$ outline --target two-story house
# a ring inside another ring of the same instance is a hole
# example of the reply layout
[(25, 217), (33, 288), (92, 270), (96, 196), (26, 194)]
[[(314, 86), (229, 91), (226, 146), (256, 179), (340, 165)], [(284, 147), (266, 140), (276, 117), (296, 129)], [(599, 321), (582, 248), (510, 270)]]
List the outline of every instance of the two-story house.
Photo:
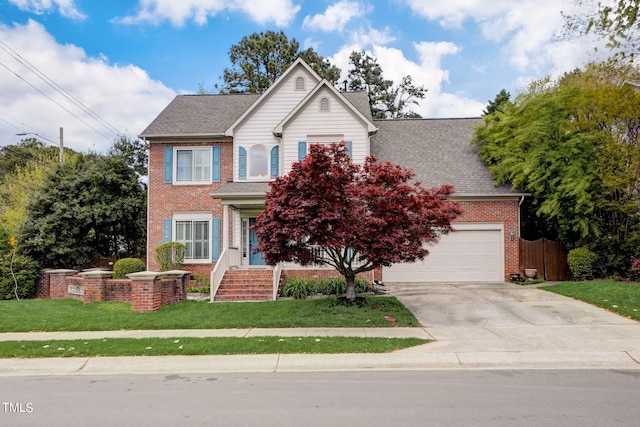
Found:
[(155, 248), (165, 242), (176, 241), (187, 245), (184, 269), (203, 274), (212, 274), (212, 289), (217, 289), (220, 281), (233, 272), (256, 272), (276, 282), (282, 271), (289, 275), (322, 275), (324, 269), (286, 265), (275, 268), (265, 266), (262, 256), (253, 250), (257, 244), (252, 226), (263, 207), (270, 180), (289, 172), (291, 165), (306, 155), (310, 144), (345, 141), (354, 162), (362, 163), (369, 154), (413, 169), (424, 186), (438, 186), (447, 182), (456, 188), (455, 199), (461, 203), (463, 214), (455, 223), (456, 232), (443, 237), (424, 261), (411, 264), (400, 264), (378, 271), (376, 278), (386, 281), (503, 281), (508, 274), (518, 271), (519, 203), (523, 195), (493, 185), (487, 169), (469, 145), (474, 127), (481, 123), (481, 119), (403, 120), (372, 120), (366, 92), (341, 92), (320, 77), (302, 60), (298, 60), (263, 94), (180, 95), (176, 97), (139, 136), (149, 141), (148, 261), (150, 271), (158, 268), (154, 260)]

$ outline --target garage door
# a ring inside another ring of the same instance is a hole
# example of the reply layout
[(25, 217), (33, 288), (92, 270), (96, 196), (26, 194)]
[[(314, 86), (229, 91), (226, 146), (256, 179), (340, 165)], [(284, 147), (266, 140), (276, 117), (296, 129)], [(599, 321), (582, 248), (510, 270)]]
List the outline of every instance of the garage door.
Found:
[(383, 282), (448, 282), (471, 281), (504, 281), (502, 230), (490, 229), (462, 229), (455, 227), (459, 230), (442, 237), (436, 245), (428, 247), (430, 253), (424, 260), (412, 263), (395, 264), (388, 268), (383, 268)]

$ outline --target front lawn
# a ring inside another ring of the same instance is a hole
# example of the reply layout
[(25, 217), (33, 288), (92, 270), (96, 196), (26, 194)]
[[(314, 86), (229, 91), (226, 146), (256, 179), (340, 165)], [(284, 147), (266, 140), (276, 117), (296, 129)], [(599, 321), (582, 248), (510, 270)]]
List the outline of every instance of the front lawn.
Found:
[(640, 283), (628, 283), (610, 280), (591, 280), (593, 281), (573, 282), (564, 282), (555, 285), (540, 287), (542, 289), (577, 299), (583, 301), (636, 320), (640, 320)]
[[(362, 306), (346, 306), (338, 302), (335, 297), (309, 300), (290, 300), (259, 302), (227, 303), (215, 303), (187, 301), (162, 307), (159, 311), (148, 313), (133, 313), (129, 303), (107, 302), (86, 304), (70, 299), (0, 301), (0, 332), (51, 331), (83, 331), (157, 329), (212, 329), (237, 328), (352, 327), (420, 326), (411, 312), (394, 297), (368, 297)], [(385, 320), (385, 315), (397, 319), (397, 323), (392, 324)]]

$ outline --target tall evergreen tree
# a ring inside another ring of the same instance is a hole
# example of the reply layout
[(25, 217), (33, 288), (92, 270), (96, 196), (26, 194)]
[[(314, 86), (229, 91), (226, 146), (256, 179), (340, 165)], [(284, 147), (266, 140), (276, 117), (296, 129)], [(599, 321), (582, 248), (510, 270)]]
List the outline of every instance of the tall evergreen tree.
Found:
[(348, 74), (348, 89), (354, 91), (367, 91), (371, 111), (374, 118), (378, 119), (391, 118), (417, 118), (421, 116), (409, 109), (410, 105), (417, 105), (420, 99), (425, 97), (427, 90), (422, 86), (415, 86), (410, 75), (403, 77), (399, 85), (395, 86), (393, 81), (384, 79), (382, 69), (377, 60), (363, 51), (353, 51), (350, 56), (350, 63), (352, 67)]
[(301, 51), (299, 42), (294, 38), (290, 39), (282, 32), (266, 31), (243, 37), (239, 43), (231, 47), (229, 51), (229, 57), (233, 67), (225, 69), (223, 73), (223, 83), (219, 91), (227, 93), (261, 93), (267, 90), (284, 71), (299, 57), (305, 60), (315, 72), (333, 84), (337, 81), (340, 75), (340, 69), (332, 65), (311, 48)]

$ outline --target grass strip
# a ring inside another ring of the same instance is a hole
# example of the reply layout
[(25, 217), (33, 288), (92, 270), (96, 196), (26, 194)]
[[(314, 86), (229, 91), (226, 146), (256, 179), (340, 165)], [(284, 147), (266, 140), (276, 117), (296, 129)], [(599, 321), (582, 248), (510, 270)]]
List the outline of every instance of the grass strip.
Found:
[[(345, 306), (336, 297), (308, 300), (286, 300), (259, 302), (217, 303), (187, 301), (162, 307), (159, 311), (147, 313), (132, 313), (130, 303), (113, 302), (85, 303), (69, 299), (0, 301), (0, 332), (117, 330), (160, 329), (208, 329), (241, 328), (348, 327), (365, 327), (420, 326), (412, 313), (394, 297), (382, 296), (367, 296), (362, 306)], [(398, 320), (393, 324), (385, 320), (386, 315)]]
[(174, 355), (230, 355), (263, 354), (318, 354), (341, 353), (384, 353), (427, 343), (431, 341), (417, 338), (373, 338), (351, 337), (281, 337), (268, 336), (243, 338), (233, 337), (197, 338), (186, 337), (176, 338), (129, 338), (82, 340), (20, 341), (12, 341), (0, 342), (0, 358), (86, 357), (101, 356), (151, 356)]
[(592, 304), (635, 320), (640, 320), (640, 283), (628, 283), (610, 280), (591, 280), (593, 281), (573, 282), (564, 282), (554, 285), (539, 288)]

